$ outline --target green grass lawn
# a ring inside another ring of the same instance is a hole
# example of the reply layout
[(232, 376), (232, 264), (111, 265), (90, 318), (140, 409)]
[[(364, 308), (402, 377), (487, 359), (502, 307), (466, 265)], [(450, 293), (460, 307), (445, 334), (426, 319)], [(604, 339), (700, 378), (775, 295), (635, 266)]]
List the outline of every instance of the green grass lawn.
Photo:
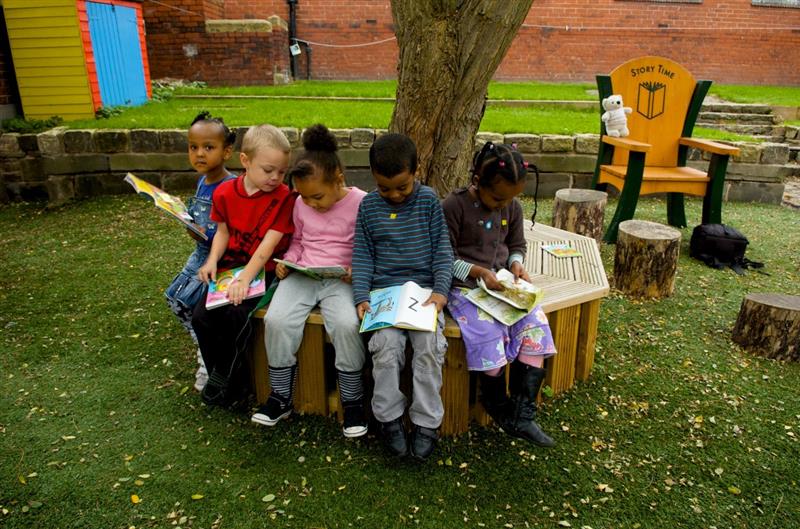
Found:
[(778, 106), (787, 106), (800, 107), (800, 87), (755, 86), (743, 85), (721, 85), (713, 84), (710, 90), (710, 93), (729, 101), (740, 103), (745, 103), (766, 104)]
[[(345, 441), (332, 419), (297, 416), (271, 429), (251, 425), (246, 414), (204, 407), (193, 389), (194, 347), (164, 303), (162, 292), (191, 250), (191, 241), (174, 223), (137, 196), (99, 198), (52, 210), (24, 203), (0, 207), (0, 258), (4, 271), (0, 283), (0, 368), (0, 526), (11, 528), (48, 527), (115, 528), (194, 527), (419, 527), (664, 528), (787, 528), (800, 526), (800, 365), (756, 358), (731, 343), (730, 332), (744, 293), (761, 291), (799, 294), (800, 213), (774, 205), (724, 204), (724, 219), (750, 238), (749, 258), (765, 262), (769, 275), (712, 270), (686, 256), (690, 229), (684, 229), (675, 296), (659, 301), (630, 301), (614, 292), (602, 303), (596, 362), (589, 381), (546, 403), (538, 420), (558, 441), (555, 449), (538, 449), (491, 429), (474, 427), (468, 435), (444, 440), (428, 465), (387, 460), (376, 437)], [(665, 222), (664, 201), (642, 200), (636, 217)], [(690, 200), (687, 215), (692, 224), (700, 217), (700, 202)], [(551, 200), (540, 201), (539, 221), (549, 221)], [(609, 273), (613, 262), (613, 246), (601, 250)]]

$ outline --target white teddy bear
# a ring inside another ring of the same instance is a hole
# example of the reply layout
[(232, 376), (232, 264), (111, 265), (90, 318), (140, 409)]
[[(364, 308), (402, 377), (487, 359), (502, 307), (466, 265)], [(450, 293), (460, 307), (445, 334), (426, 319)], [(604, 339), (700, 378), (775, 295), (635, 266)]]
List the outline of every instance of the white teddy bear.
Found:
[(627, 121), (626, 114), (632, 113), (632, 108), (623, 106), (622, 95), (615, 95), (602, 99), (602, 106), (605, 111), (600, 118), (605, 124), (607, 134), (612, 137), (625, 137), (629, 135), (629, 130), (627, 127)]

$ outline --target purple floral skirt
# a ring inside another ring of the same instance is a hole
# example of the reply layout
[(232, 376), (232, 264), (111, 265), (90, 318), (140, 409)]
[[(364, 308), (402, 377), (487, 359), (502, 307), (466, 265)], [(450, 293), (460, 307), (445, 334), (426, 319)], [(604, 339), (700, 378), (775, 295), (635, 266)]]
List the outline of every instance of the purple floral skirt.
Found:
[(469, 289), (457, 287), (451, 289), (447, 306), (451, 314), (458, 324), (465, 344), (467, 365), (469, 370), (486, 371), (501, 367), (514, 360), (519, 355), (530, 355), (551, 356), (557, 353), (547, 318), (540, 306), (536, 306), (533, 311), (511, 326), (506, 326), (468, 300), (464, 295)]

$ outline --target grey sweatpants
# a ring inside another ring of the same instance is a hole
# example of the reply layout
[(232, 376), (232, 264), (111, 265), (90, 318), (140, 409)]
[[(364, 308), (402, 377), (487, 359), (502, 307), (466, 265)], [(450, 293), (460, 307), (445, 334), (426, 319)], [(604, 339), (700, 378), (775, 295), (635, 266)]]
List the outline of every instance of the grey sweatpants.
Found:
[(447, 344), (443, 334), (444, 316), (440, 312), (437, 330), (432, 332), (405, 330), (392, 327), (375, 331), (369, 342), (368, 347), (373, 359), (373, 368), (374, 388), (372, 402), (373, 415), (381, 422), (391, 421), (402, 416), (406, 405), (406, 398), (400, 390), (400, 375), (404, 367), (406, 358), (405, 351), (407, 338), (411, 342), (413, 353), (412, 371), (413, 375), (412, 401), (409, 411), (411, 421), (416, 425), (434, 429), (440, 426), (444, 412), (440, 392), (442, 384), (442, 372)]
[(316, 305), (320, 306), (326, 331), (332, 339), (336, 353), (335, 366), (340, 371), (352, 372), (362, 370), (365, 359), (365, 349), (359, 331), (360, 322), (353, 301), (352, 286), (338, 279), (314, 280), (295, 271), (279, 282), (277, 289), (264, 318), (265, 330), (265, 344), (270, 367), (278, 368), (294, 366), (297, 362), (296, 354), (302, 340), (306, 320), (310, 312)]

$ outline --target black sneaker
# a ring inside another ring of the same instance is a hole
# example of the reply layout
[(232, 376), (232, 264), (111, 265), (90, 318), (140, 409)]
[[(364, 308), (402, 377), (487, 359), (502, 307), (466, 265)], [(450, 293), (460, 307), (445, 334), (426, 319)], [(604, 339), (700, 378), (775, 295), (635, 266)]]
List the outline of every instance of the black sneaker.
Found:
[(368, 424), (365, 416), (364, 407), (361, 402), (342, 403), (344, 415), (343, 428), (343, 435), (347, 438), (351, 438), (360, 437), (366, 434), (368, 430)]
[(228, 380), (214, 371), (202, 389), (201, 394), (201, 398), (204, 403), (210, 406), (226, 406), (228, 402), (227, 392), (228, 388)]
[(292, 405), (273, 392), (270, 396), (265, 404), (259, 407), (257, 411), (251, 416), (251, 421), (255, 423), (267, 426), (273, 426), (278, 423), (281, 419), (287, 418), (292, 412)]
[(411, 447), (411, 453), (414, 458), (424, 461), (428, 459), (436, 446), (438, 438), (437, 430), (420, 426), (415, 426), (412, 434)]
[(380, 423), (385, 445), (392, 455), (397, 456), (406, 456), (408, 453), (408, 446), (405, 429), (403, 423), (402, 417), (392, 421)]

